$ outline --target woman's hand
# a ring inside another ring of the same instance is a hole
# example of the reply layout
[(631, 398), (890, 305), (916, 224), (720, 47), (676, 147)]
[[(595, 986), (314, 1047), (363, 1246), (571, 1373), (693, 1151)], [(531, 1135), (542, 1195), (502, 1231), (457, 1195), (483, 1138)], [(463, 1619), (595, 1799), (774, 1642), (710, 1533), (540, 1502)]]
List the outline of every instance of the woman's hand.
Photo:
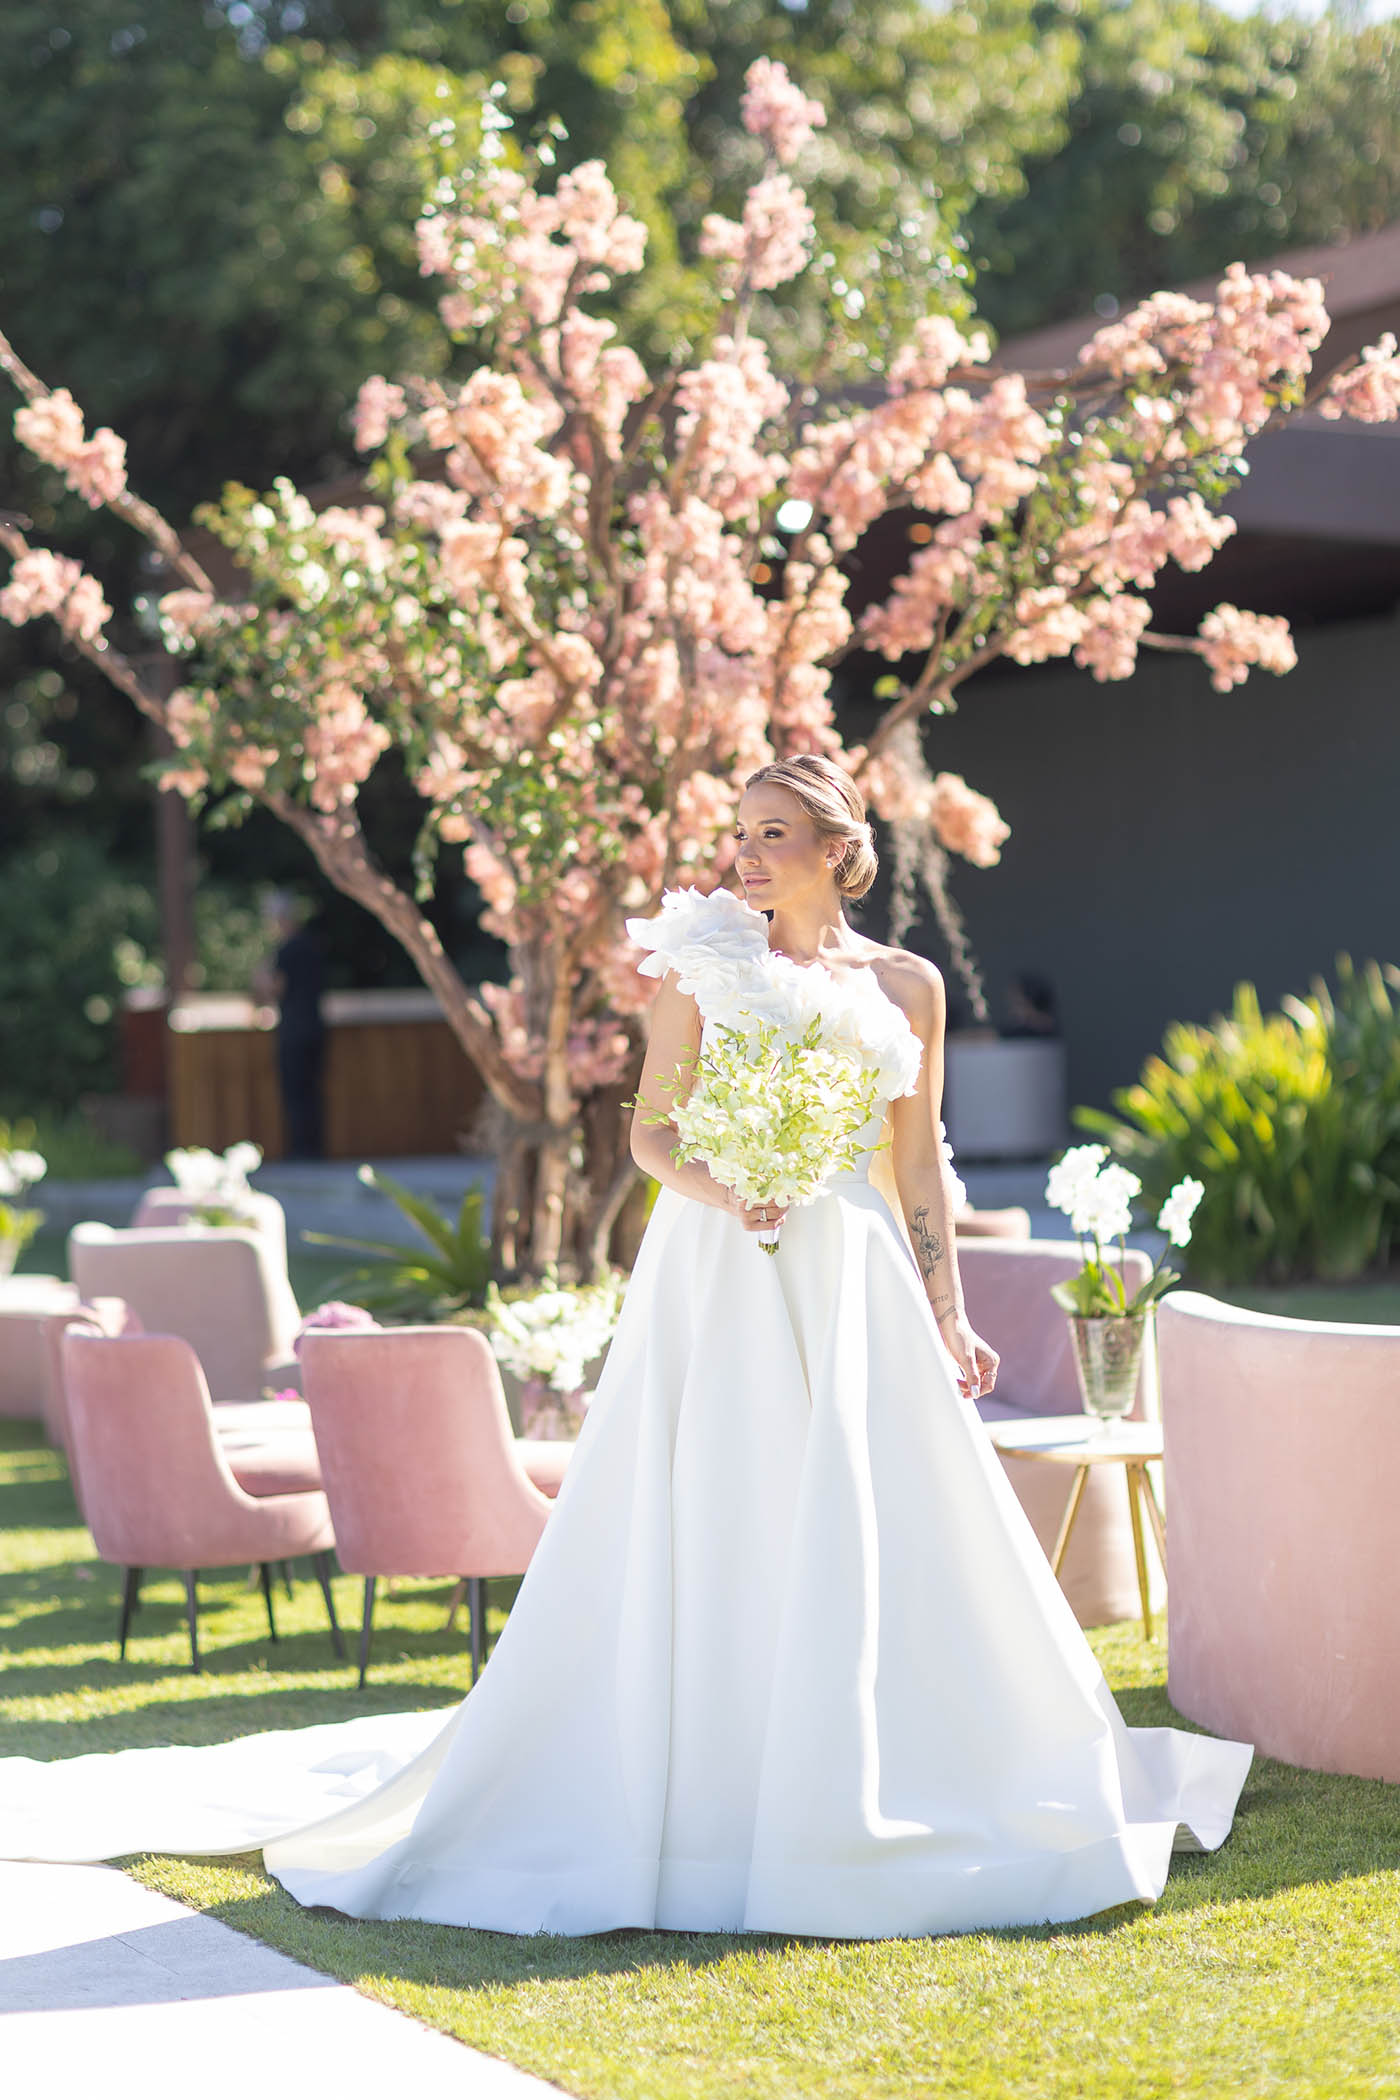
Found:
[(964, 1313), (950, 1311), (939, 1324), (940, 1335), (959, 1369), (959, 1381), (969, 1398), (985, 1397), (993, 1391), (1000, 1359), (998, 1353), (976, 1335)]
[(747, 1232), (756, 1233), (777, 1230), (788, 1216), (786, 1207), (775, 1202), (748, 1205), (731, 1190), (725, 1190), (726, 1207)]

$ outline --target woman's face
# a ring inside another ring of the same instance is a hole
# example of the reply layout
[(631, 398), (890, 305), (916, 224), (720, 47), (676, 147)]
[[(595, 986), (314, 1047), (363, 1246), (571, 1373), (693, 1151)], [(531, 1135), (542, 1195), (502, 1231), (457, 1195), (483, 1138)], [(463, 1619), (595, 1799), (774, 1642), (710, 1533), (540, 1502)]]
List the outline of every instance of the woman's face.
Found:
[(811, 817), (791, 790), (763, 781), (747, 791), (740, 802), (736, 826), (736, 869), (744, 885), (747, 901), (757, 909), (767, 911), (785, 908), (800, 898), (831, 885), (840, 842), (820, 837)]

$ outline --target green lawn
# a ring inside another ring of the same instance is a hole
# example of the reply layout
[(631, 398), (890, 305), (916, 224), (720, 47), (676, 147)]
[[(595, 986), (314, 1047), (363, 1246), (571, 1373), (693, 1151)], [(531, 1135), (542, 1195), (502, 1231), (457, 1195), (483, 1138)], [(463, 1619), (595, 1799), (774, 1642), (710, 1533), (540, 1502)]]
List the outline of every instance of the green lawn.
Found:
[[(248, 1858), (211, 1864), (146, 1858), (128, 1866), (135, 1877), (487, 2050), (599, 2100), (897, 2100), (1181, 2095), (1400, 2096), (1400, 1789), (1257, 1761), (1234, 1833), (1219, 1855), (1179, 1859), (1156, 1911), (1128, 1908), (1070, 1929), (1030, 1929), (932, 1941), (865, 1943), (625, 1932), (578, 1940), (530, 1939), (409, 1924), (362, 1923), (297, 1908)], [(424, 1585), (384, 1605), (372, 1686), (358, 1695), (351, 1667), (332, 1663), (319, 1595), (308, 1581), (278, 1607), (287, 1632), (276, 1650), (267, 1645), (260, 1598), (236, 1575), (203, 1584), (208, 1674), (196, 1679), (183, 1668), (182, 1592), (176, 1580), (153, 1584), (124, 1668), (115, 1661), (116, 1578), (92, 1558), (59, 1462), (29, 1425), (0, 1424), (0, 1706), (6, 1752), (52, 1757), (137, 1743), (204, 1741), (364, 1712), (450, 1704), (468, 1682), (462, 1635), (443, 1634), (440, 1594)], [(1129, 1722), (1150, 1726), (1173, 1720), (1163, 1689), (1164, 1653), (1128, 1624), (1092, 1636)], [(336, 1591), (343, 1620), (353, 1619), (358, 1585), (342, 1579)]]

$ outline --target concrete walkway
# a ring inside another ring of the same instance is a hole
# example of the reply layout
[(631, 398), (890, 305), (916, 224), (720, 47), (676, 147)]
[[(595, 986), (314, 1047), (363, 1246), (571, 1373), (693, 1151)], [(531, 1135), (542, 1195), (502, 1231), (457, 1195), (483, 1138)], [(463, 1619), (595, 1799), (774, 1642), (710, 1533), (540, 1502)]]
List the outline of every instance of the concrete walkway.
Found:
[(191, 2091), (202, 2100), (305, 2100), (313, 2094), (352, 2100), (548, 2100), (563, 2090), (435, 2031), (105, 1867), (0, 1862), (0, 2090), (46, 2094), (48, 2100), (110, 2100)]

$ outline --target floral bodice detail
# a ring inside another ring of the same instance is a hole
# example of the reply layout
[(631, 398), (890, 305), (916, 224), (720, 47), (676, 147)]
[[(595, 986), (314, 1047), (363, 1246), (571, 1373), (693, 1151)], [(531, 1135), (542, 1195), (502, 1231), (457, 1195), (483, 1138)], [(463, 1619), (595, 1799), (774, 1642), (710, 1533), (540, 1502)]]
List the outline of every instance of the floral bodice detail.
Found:
[(857, 1053), (865, 1066), (878, 1072), (878, 1095), (884, 1102), (915, 1092), (921, 1065), (922, 1048), (906, 1016), (880, 987), (871, 969), (859, 969), (840, 979), (822, 964), (801, 965), (769, 949), (765, 917), (722, 888), (708, 895), (688, 888), (665, 892), (658, 917), (626, 921), (628, 935), (636, 945), (649, 951), (638, 966), (641, 974), (659, 977), (674, 971), (681, 990), (694, 997), (704, 1023), (746, 1031), (770, 1024), (799, 1036), (817, 1019), (824, 1037)]

